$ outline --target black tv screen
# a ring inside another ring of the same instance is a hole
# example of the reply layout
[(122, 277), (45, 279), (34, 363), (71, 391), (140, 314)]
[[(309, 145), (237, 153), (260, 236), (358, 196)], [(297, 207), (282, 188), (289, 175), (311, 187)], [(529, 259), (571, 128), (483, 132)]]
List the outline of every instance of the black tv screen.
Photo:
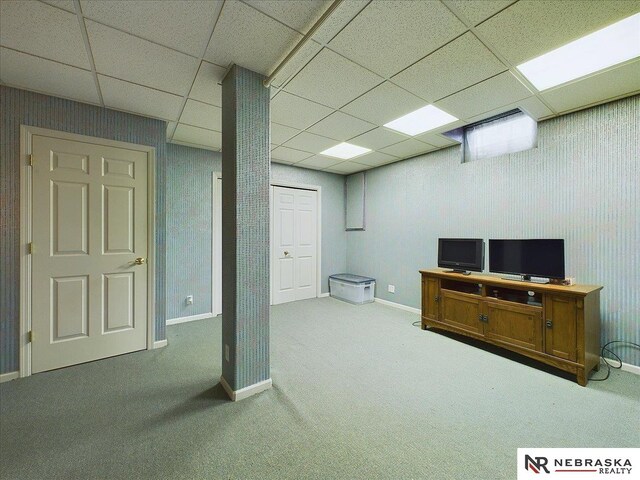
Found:
[(440, 238), (438, 242), (438, 267), (443, 268), (451, 268), (456, 271), (482, 271), (484, 262), (484, 241), (481, 239), (455, 238)]
[(527, 239), (521, 240), (499, 239), (489, 239), (489, 271), (496, 273), (513, 274), (528, 277), (532, 276), (556, 279), (565, 279), (564, 256), (564, 239)]

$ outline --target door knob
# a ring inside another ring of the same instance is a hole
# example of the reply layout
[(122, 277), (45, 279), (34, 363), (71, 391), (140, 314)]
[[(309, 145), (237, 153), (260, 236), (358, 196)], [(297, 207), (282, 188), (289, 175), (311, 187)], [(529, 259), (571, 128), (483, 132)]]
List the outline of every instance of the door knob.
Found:
[(141, 257), (139, 257), (135, 259), (134, 262), (135, 265), (141, 265), (145, 263), (146, 263), (146, 259)]
[(284, 255), (287, 256), (289, 255), (289, 252), (288, 251), (284, 251)]

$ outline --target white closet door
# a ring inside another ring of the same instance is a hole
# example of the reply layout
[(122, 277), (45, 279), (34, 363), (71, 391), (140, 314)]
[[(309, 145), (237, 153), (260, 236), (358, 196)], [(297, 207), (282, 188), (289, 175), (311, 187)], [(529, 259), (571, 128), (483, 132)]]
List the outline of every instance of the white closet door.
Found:
[(316, 297), (317, 279), (317, 191), (280, 187), (275, 186), (273, 190), (273, 203), (272, 220), (273, 224), (272, 257), (273, 304), (277, 304)]

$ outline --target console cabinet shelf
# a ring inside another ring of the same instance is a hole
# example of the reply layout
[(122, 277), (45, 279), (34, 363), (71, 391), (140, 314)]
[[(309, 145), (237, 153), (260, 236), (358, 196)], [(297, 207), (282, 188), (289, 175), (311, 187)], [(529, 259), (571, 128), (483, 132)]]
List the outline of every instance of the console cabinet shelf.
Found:
[(577, 383), (586, 386), (589, 372), (599, 367), (600, 341), (600, 286), (583, 285), (563, 286), (510, 280), (491, 275), (451, 273), (441, 269), (420, 270), (422, 277), (422, 329), (436, 328), (468, 336), (521, 354), (576, 375)]

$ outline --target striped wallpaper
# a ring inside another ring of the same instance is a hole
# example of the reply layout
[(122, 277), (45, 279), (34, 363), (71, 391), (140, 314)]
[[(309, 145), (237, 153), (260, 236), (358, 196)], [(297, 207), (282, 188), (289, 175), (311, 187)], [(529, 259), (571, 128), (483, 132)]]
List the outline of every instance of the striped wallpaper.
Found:
[(1, 107), (0, 112), (0, 256), (1, 260), (0, 269), (0, 374), (19, 370), (19, 277), (20, 199), (19, 164), (20, 142), (20, 124), (152, 146), (156, 148), (156, 292), (157, 299), (155, 340), (165, 339), (165, 197), (166, 159), (166, 125), (164, 121), (152, 119), (4, 86), (0, 86)]
[[(213, 151), (172, 144), (167, 144), (167, 191), (166, 195), (167, 227), (167, 274), (166, 297), (167, 319), (178, 318), (212, 312), (212, 172), (221, 172), (221, 154)], [(193, 295), (195, 302), (191, 305), (186, 305), (186, 295)]]
[[(418, 308), (420, 304), (420, 280), (417, 269), (437, 266), (437, 237), (528, 238), (565, 238), (567, 276), (576, 277), (578, 283), (604, 285), (601, 295), (602, 341), (623, 340), (640, 343), (640, 132), (640, 96), (635, 96), (539, 123), (538, 148), (461, 165), (459, 147), (445, 149), (367, 172), (367, 231), (347, 233), (347, 266), (351, 273), (375, 277), (377, 281), (376, 297)], [(616, 349), (627, 363), (640, 366), (640, 350), (622, 347)], [(387, 292), (387, 284), (395, 285), (395, 295)]]
[[(640, 96), (636, 96), (540, 123), (537, 149), (461, 166), (457, 146), (367, 172), (367, 231), (343, 232), (342, 177), (279, 165), (273, 165), (273, 178), (323, 185), (323, 279), (339, 269), (378, 278), (377, 297), (412, 306), (419, 307), (419, 282), (413, 280), (418, 268), (436, 264), (436, 239), (441, 236), (524, 237), (562, 237), (566, 239), (567, 275), (576, 277), (579, 283), (604, 284), (602, 295), (602, 342), (617, 339), (640, 342), (640, 256), (637, 251), (640, 235), (640, 197), (637, 184), (640, 171)], [(185, 221), (177, 216), (194, 201), (198, 201), (198, 216), (208, 217), (210, 190), (199, 190), (205, 180), (196, 178), (219, 168), (219, 153), (166, 144), (164, 122), (16, 89), (0, 86), (0, 374), (18, 370), (19, 210), (19, 128), (22, 124), (154, 146), (157, 154), (157, 271), (156, 340), (165, 339), (165, 319), (181, 315), (182, 302), (187, 290), (205, 303), (210, 275), (203, 271), (202, 294), (186, 283), (180, 266), (186, 249), (207, 249), (210, 234), (194, 229), (173, 238)], [(620, 349), (626, 362), (640, 366), (640, 353), (631, 349)], [(395, 295), (385, 291), (388, 283), (396, 285)], [(165, 243), (167, 228), (174, 232)]]

